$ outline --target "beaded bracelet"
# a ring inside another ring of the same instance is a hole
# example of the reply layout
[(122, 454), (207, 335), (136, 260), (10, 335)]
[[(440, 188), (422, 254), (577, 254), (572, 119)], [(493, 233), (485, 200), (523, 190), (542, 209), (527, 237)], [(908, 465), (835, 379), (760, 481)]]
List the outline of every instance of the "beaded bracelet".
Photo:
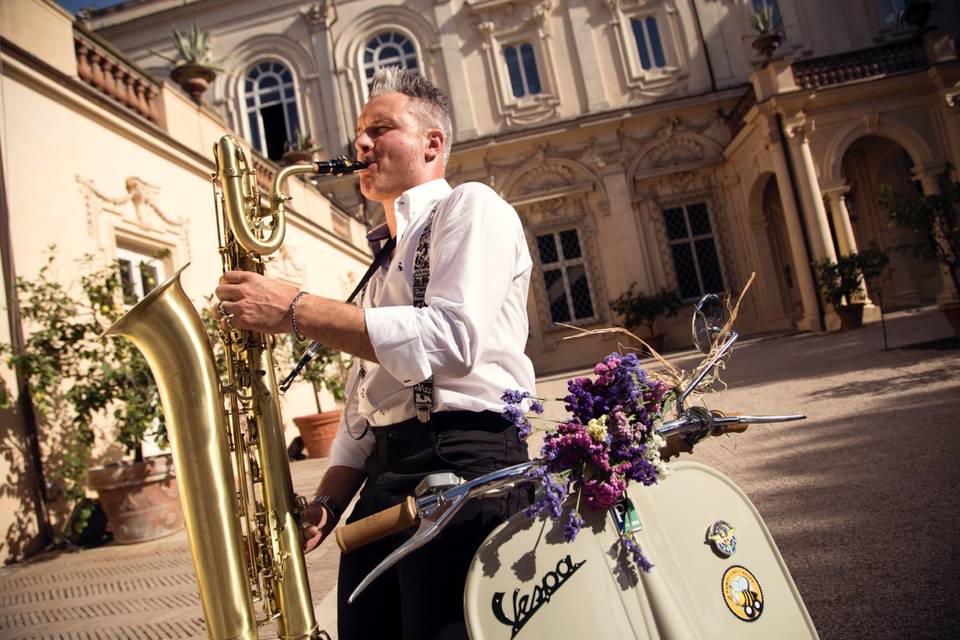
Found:
[(300, 291), (291, 302), (289, 306), (289, 314), (293, 332), (298, 340), (303, 341), (307, 340), (307, 337), (300, 332), (296, 318), (296, 305), (307, 292), (303, 291)]

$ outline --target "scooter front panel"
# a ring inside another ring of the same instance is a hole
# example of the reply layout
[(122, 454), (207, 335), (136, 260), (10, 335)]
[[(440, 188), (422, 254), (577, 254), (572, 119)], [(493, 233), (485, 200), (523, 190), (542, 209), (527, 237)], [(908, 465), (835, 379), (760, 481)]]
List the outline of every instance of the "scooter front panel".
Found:
[[(707, 466), (691, 462), (671, 463), (671, 474), (653, 487), (632, 486), (627, 492), (639, 516), (641, 528), (634, 536), (655, 568), (647, 574), (636, 569), (621, 550), (617, 526), (609, 513), (584, 513), (587, 522), (574, 543), (563, 543), (562, 526), (540, 519), (532, 521), (520, 513), (495, 531), (483, 544), (468, 574), (465, 597), (468, 627), (472, 640), (586, 638), (740, 639), (781, 638), (809, 639), (818, 637), (794, 583), (762, 519), (750, 501), (726, 476)], [(708, 540), (708, 528), (720, 521), (728, 525), (713, 528), (714, 540)]]

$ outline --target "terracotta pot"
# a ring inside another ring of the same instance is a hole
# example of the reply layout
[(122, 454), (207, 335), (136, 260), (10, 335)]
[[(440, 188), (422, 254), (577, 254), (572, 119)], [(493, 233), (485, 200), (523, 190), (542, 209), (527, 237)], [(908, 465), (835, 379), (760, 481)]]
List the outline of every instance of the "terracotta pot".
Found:
[(758, 36), (751, 42), (753, 48), (763, 55), (768, 58), (772, 56), (775, 51), (779, 46), (781, 42), (781, 37), (779, 33), (766, 33)]
[(203, 65), (185, 64), (176, 67), (172, 70), (170, 76), (176, 82), (186, 91), (195, 102), (200, 103), (202, 94), (207, 90), (209, 84), (216, 78), (216, 72), (212, 69)]
[(864, 303), (856, 303), (848, 305), (841, 305), (835, 308), (841, 322), (840, 330), (842, 331), (860, 328), (863, 324), (863, 313)]
[(339, 410), (297, 417), (292, 419), (300, 431), (302, 439), (310, 458), (319, 458), (328, 456), (340, 421), (341, 412)]
[(947, 304), (942, 304), (939, 308), (947, 320), (953, 330), (955, 336), (960, 338), (960, 303), (951, 303)]
[(140, 463), (114, 465), (89, 469), (87, 476), (90, 486), (97, 491), (108, 522), (107, 528), (113, 533), (115, 542), (125, 544), (147, 541), (171, 534), (183, 528), (183, 516), (179, 500), (178, 487), (171, 455), (166, 454), (150, 458)]

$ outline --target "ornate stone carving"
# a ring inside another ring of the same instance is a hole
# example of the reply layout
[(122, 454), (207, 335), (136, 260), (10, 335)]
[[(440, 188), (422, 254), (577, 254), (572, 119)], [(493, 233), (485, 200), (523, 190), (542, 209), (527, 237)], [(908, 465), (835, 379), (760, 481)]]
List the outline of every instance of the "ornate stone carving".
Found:
[(294, 260), (289, 242), (282, 244), (275, 257), (268, 261), (266, 267), (266, 274), (271, 278), (282, 280), (299, 287), (305, 283), (305, 271), (303, 267)]
[(466, 4), (477, 18), (474, 24), (483, 37), (488, 37), (495, 32), (512, 32), (532, 27), (536, 27), (549, 30), (549, 16), (553, 6), (553, 0), (468, 0)]
[(316, 31), (324, 29), (329, 29), (336, 17), (336, 9), (334, 3), (330, 0), (320, 0), (301, 12), (304, 19), (311, 31)]
[(188, 220), (171, 216), (163, 212), (156, 201), (161, 189), (135, 176), (127, 177), (124, 182), (126, 194), (116, 197), (107, 196), (95, 186), (92, 180), (76, 175), (75, 179), (81, 187), (86, 207), (87, 229), (101, 251), (111, 254), (116, 246), (115, 229), (122, 226), (135, 231), (140, 235), (153, 239), (160, 245), (177, 245), (182, 247), (189, 260)]
[(559, 165), (554, 164), (536, 166), (525, 173), (522, 182), (514, 192), (519, 195), (545, 191), (570, 185), (573, 181), (574, 177), (573, 171), (566, 167)]

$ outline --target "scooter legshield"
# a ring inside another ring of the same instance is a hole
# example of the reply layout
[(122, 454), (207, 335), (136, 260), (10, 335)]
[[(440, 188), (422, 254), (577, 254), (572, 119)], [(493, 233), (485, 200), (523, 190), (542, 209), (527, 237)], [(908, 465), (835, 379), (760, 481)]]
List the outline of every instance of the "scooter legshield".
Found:
[[(708, 639), (804, 639), (819, 638), (795, 584), (762, 518), (744, 493), (721, 472), (696, 462), (671, 463), (671, 473), (654, 487), (631, 486), (628, 492), (642, 528), (633, 535), (654, 567), (648, 574), (637, 570), (620, 543), (619, 528), (611, 512), (584, 512), (586, 523), (573, 543), (563, 543), (562, 526), (541, 518), (532, 520), (519, 513), (492, 533), (477, 553), (467, 578), (465, 600), (467, 626), (472, 640), (622, 638), (685, 640)], [(710, 542), (708, 531), (718, 521), (728, 524), (714, 529), (717, 540)]]

